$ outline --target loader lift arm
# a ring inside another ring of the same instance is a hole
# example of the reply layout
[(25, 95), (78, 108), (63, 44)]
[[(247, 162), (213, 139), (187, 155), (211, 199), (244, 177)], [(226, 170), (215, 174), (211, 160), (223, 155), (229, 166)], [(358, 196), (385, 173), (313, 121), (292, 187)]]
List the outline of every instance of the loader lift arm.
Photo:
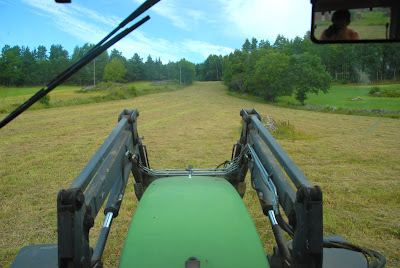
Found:
[[(292, 262), (302, 267), (322, 267), (323, 230), (322, 213), (322, 193), (319, 187), (311, 184), (292, 160), (261, 123), (261, 115), (255, 110), (241, 110), (243, 125), (241, 137), (238, 148), (250, 147), (249, 162), (252, 185), (257, 192), (263, 212), (270, 219), (278, 247), (284, 261), (288, 265)], [(293, 238), (293, 248), (290, 254), (279, 225)], [(285, 223), (278, 206), (282, 206), (284, 212), (289, 219), (289, 223)], [(288, 176), (297, 189), (297, 194), (289, 181)]]
[[(57, 199), (58, 253), (58, 262), (60, 267), (68, 267), (72, 265), (76, 267), (88, 267), (97, 265), (100, 261), (113, 218), (118, 216), (128, 179), (131, 171), (135, 174), (136, 180), (141, 181), (141, 175), (138, 171), (138, 162), (147, 167), (143, 146), (137, 131), (137, 118), (140, 113), (136, 110), (124, 110), (119, 117), (119, 123), (69, 188), (70, 189), (60, 191)], [(104, 211), (106, 218), (93, 254), (89, 244), (89, 231), (92, 226), (95, 218), (106, 199), (109, 194), (106, 207)]]
[[(341, 235), (323, 236), (322, 192), (320, 187), (312, 185), (306, 177), (268, 131), (261, 122), (261, 115), (254, 109), (241, 111), (243, 125), (241, 137), (236, 146), (237, 150), (235, 156), (239, 155), (242, 151), (247, 150), (248, 165), (250, 169), (252, 186), (257, 192), (263, 213), (269, 218), (277, 245), (274, 249), (274, 253), (268, 255), (269, 264), (274, 267), (383, 267), (387, 261), (382, 255), (372, 250), (360, 248), (348, 242)], [(281, 230), (285, 230), (293, 240), (286, 243)], [(281, 207), (289, 221), (288, 224), (282, 216), (279, 207)]]

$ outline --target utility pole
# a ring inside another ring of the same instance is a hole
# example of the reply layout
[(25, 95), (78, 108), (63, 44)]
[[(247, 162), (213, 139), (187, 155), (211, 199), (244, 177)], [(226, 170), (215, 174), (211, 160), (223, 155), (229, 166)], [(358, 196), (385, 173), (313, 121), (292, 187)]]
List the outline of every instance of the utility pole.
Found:
[(217, 62), (216, 60), (215, 63), (216, 69), (217, 81), (219, 81), (218, 69)]
[(94, 88), (95, 86), (95, 66), (96, 58), (92, 61), (94, 61), (94, 72), (93, 76), (94, 80)]
[(179, 67), (180, 69), (180, 87), (181, 85), (181, 67)]

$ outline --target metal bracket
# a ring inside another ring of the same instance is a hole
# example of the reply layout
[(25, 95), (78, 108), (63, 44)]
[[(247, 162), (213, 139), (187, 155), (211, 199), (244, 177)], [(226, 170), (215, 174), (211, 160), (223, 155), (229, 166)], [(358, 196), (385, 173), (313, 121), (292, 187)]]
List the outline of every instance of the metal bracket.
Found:
[(321, 189), (317, 186), (313, 186), (311, 187), (302, 187), (298, 190), (295, 203), (296, 217), (296, 224), (294, 233), (292, 257), (293, 259), (294, 267), (322, 267), (323, 239), (323, 229), (322, 198), (322, 194)]

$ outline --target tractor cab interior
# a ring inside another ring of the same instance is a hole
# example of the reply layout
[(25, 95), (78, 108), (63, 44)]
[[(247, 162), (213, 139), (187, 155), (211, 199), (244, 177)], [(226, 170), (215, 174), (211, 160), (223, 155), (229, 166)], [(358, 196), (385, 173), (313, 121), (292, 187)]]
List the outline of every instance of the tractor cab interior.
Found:
[(381, 0), (373, 1), (355, 0), (351, 1), (339, 0), (312, 0), (313, 7), (312, 12), (312, 21), (311, 34), (312, 40), (316, 43), (348, 43), (371, 42), (389, 42), (400, 41), (400, 1), (392, 0)]

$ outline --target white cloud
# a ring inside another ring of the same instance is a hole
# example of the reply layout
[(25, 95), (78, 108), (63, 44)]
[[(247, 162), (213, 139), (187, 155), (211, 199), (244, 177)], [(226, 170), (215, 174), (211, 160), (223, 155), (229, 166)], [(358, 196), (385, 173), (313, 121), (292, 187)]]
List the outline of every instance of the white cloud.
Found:
[[(223, 55), (228, 54), (234, 50), (228, 47), (220, 46), (205, 42), (193, 40), (185, 40), (176, 42), (172, 42), (164, 39), (155, 39), (146, 37), (143, 32), (135, 32), (134, 36), (128, 38), (123, 42), (116, 44), (115, 46), (118, 50), (123, 51), (123, 55), (129, 58), (135, 53), (137, 53), (146, 61), (147, 56), (150, 55), (154, 58), (152, 59), (159, 58), (165, 63), (169, 61), (178, 61), (183, 58), (192, 62), (199, 63), (205, 60), (210, 54)], [(147, 45), (151, 43), (151, 46)]]
[(100, 40), (107, 34), (107, 30), (111, 30), (110, 25), (118, 25), (118, 19), (114, 17), (108, 18), (104, 16), (101, 16), (95, 12), (78, 5), (60, 5), (53, 2), (45, 2), (38, 0), (22, 0), (27, 4), (36, 9), (31, 11), (39, 15), (48, 17), (60, 30), (70, 34), (80, 39), (85, 42), (92, 43), (96, 40)]
[(192, 53), (197, 53), (206, 59), (210, 54), (220, 55), (226, 55), (234, 51), (234, 49), (222, 46), (215, 45), (207, 42), (198, 41), (194, 40), (184, 40), (186, 41), (182, 43), (183, 49), (184, 49)]
[(167, 18), (171, 20), (174, 26), (185, 30), (189, 30), (189, 28), (186, 20), (185, 20), (182, 15), (181, 17), (177, 11), (177, 8), (174, 2), (175, 1), (163, 1), (154, 6), (152, 9), (155, 12), (159, 15)]
[[(198, 24), (200, 21), (205, 20), (205, 15), (204, 11), (186, 8), (184, 6), (185, 1), (173, 0), (163, 0), (158, 3), (150, 9), (153, 11), (160, 16), (161, 16), (170, 20), (174, 26), (179, 28), (185, 30), (189, 31), (191, 29), (191, 25)], [(141, 4), (143, 0), (134, 0), (136, 3)]]
[(222, 6), (224, 18), (231, 26), (226, 28), (226, 34), (237, 35), (247, 38), (255, 37), (258, 39), (267, 39), (274, 41), (278, 34), (282, 34), (289, 38), (293, 38), (298, 35), (302, 36), (310, 28), (311, 20), (311, 5), (309, 0), (218, 0)]
[[(165, 39), (152, 37), (139, 30), (137, 30), (126, 37), (112, 47), (118, 49), (128, 60), (136, 52), (145, 60), (149, 54), (154, 58), (161, 58), (162, 62), (175, 61), (185, 58), (190, 61), (198, 62), (202, 61), (211, 54), (224, 55), (234, 51), (230, 48), (216, 45), (206, 42), (189, 39), (173, 41), (169, 41)], [(77, 4), (65, 6), (39, 0), (23, 0), (25, 3), (34, 8), (32, 12), (50, 19), (60, 30), (85, 42), (92, 43), (96, 43), (104, 37), (110, 31), (120, 23), (121, 19), (114, 16), (105, 16), (81, 6)], [(192, 24), (204, 19), (203, 12), (200, 11), (185, 9), (187, 18), (179, 15), (179, 11), (175, 6), (175, 2), (166, 0), (164, 5), (160, 5), (158, 9), (154, 5), (153, 11), (172, 20), (174, 25), (181, 28), (188, 28), (189, 16)]]

